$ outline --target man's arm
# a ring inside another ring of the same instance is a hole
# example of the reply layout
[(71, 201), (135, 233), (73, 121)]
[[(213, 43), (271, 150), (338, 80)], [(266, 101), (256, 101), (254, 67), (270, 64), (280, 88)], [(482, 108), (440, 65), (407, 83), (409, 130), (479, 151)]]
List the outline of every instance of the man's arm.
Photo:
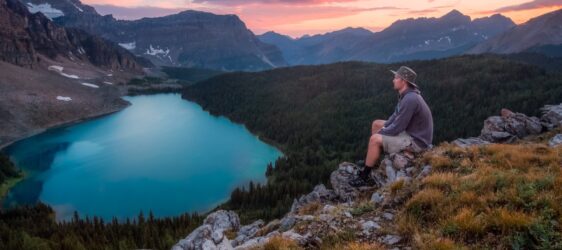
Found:
[(397, 110), (395, 108), (395, 110), (391, 116), (386, 120), (388, 121), (385, 121), (384, 126), (384, 127), (388, 127), (389, 125), (393, 123), (396, 117)]
[(410, 122), (413, 115), (417, 108), (418, 103), (417, 103), (415, 95), (409, 95), (404, 97), (401, 101), (399, 110), (393, 114), (394, 118), (393, 122), (387, 126), (385, 122), (385, 127), (381, 129), (378, 133), (382, 135), (395, 136), (404, 131)]

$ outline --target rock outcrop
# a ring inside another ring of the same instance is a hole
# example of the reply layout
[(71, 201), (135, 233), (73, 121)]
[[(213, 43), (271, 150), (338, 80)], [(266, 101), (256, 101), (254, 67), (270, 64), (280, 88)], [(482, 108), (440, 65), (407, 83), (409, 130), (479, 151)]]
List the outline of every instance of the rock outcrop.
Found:
[(17, 2), (5, 0), (0, 0), (0, 60), (26, 67), (30, 67), (36, 63), (35, 51), (31, 37), (26, 28), (28, 25), (28, 20), (25, 15), (27, 11), (24, 6)]
[[(356, 188), (349, 186), (348, 181), (356, 177), (360, 169), (356, 164), (345, 162), (341, 163), (336, 171), (331, 174), (330, 182), (333, 189), (328, 189), (322, 184), (316, 186), (313, 191), (294, 200), (290, 210), (282, 219), (273, 221), (265, 225), (263, 221), (259, 220), (245, 226), (238, 227), (238, 218), (235, 213), (221, 210), (210, 214), (202, 225), (173, 247), (174, 250), (190, 249), (251, 249), (266, 244), (272, 237), (280, 237), (290, 239), (302, 246), (309, 247), (319, 246), (322, 242), (320, 238), (322, 231), (327, 227), (337, 230), (347, 227), (357, 228), (363, 235), (376, 238), (379, 243), (389, 246), (395, 246), (402, 240), (401, 236), (378, 232), (385, 224), (391, 223), (396, 213), (392, 206), (400, 201), (382, 188), (397, 182), (402, 181), (406, 182), (414, 179), (421, 178), (430, 173), (431, 166), (417, 167), (413, 163), (415, 156), (406, 150), (395, 154), (385, 156), (379, 169), (371, 174), (378, 185), (372, 187)], [(371, 201), (374, 205), (390, 208), (376, 216), (355, 220), (353, 203), (360, 196), (372, 193)], [(301, 214), (301, 211), (312, 206), (320, 206), (315, 216)], [(235, 238), (230, 242), (224, 235), (225, 230), (238, 230)], [(294, 226), (305, 223), (309, 224), (305, 232), (297, 230)]]
[(220, 210), (211, 214), (204, 220), (203, 225), (194, 230), (188, 237), (181, 241), (172, 248), (173, 250), (190, 249), (233, 249), (229, 239), (223, 234), (228, 230), (238, 230), (240, 226), (240, 221), (238, 215), (231, 211)]
[(560, 125), (562, 121), (562, 104), (558, 105), (548, 105), (542, 108), (543, 114), (541, 118), (527, 116), (521, 113), (515, 113), (507, 109), (501, 109), (501, 116), (492, 116), (486, 119), (482, 130), (480, 136), (476, 137), (456, 139), (452, 143), (458, 146), (465, 147), (475, 145), (480, 145), (492, 143), (512, 143), (519, 139), (526, 137), (526, 136), (539, 134), (546, 130), (550, 130)]
[[(286, 238), (297, 243), (304, 248), (316, 248), (322, 245), (321, 237), (333, 232), (354, 231), (356, 241), (369, 242), (390, 249), (412, 249), (398, 232), (392, 230), (396, 216), (408, 197), (407, 193), (396, 192), (397, 187), (402, 187), (428, 176), (433, 168), (429, 165), (424, 165), (417, 161), (417, 156), (406, 150), (395, 154), (385, 155), (379, 168), (370, 174), (377, 184), (373, 187), (357, 188), (351, 187), (347, 182), (358, 176), (359, 168), (356, 164), (344, 162), (330, 175), (331, 190), (322, 185), (316, 186), (313, 191), (295, 200), (289, 212), (282, 219), (272, 221), (265, 225), (261, 219), (245, 226), (238, 227), (238, 218), (234, 212), (219, 211), (209, 214), (204, 224), (174, 246), (173, 250), (202, 249), (252, 249), (262, 247), (274, 237)], [(545, 129), (554, 129), (560, 125), (562, 104), (544, 107), (545, 115), (540, 119), (502, 109), (502, 115), (490, 117), (486, 121), (480, 137), (455, 140), (455, 144), (462, 147), (501, 142), (510, 142), (518, 138), (539, 133)], [(562, 134), (557, 134), (548, 141), (551, 147), (562, 145)], [(230, 241), (224, 237), (224, 230), (238, 230), (234, 239)], [(496, 134), (505, 132), (506, 136)]]

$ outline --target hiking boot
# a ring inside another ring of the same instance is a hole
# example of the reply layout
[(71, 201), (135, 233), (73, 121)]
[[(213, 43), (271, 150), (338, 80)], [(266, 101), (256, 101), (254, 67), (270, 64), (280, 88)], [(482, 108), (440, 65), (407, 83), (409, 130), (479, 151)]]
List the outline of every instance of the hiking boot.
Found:
[(369, 186), (373, 186), (376, 184), (374, 180), (373, 179), (369, 177), (365, 178), (361, 176), (358, 176), (354, 179), (349, 181), (348, 184), (353, 187), (358, 187)]

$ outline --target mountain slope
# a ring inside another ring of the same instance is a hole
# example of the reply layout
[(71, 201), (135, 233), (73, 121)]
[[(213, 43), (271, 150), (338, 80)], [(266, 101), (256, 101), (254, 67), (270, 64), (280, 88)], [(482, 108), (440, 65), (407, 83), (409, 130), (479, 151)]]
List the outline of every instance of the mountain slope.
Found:
[(275, 46), (262, 43), (254, 35), (236, 15), (217, 15), (209, 13), (196, 11), (184, 11), (177, 14), (155, 18), (144, 18), (139, 20), (129, 21), (117, 20), (110, 15), (104, 16), (99, 15), (92, 7), (85, 5), (76, 0), (21, 0), (36, 5), (47, 4), (64, 14), (52, 18), (58, 23), (66, 27), (74, 27), (82, 29), (90, 33), (102, 36), (119, 44), (137, 55), (145, 57), (158, 65), (206, 68), (222, 70), (248, 70), (252, 71), (273, 68), (287, 65), (280, 52)]
[(290, 65), (321, 64), (336, 62), (346, 58), (351, 48), (361, 41), (373, 35), (373, 33), (363, 28), (348, 28), (319, 35), (309, 36), (305, 36), (298, 39), (294, 39), (274, 32), (267, 32), (257, 37), (265, 43), (273, 44), (280, 48), (284, 56)]
[(468, 52), (473, 54), (490, 52), (504, 54), (522, 52), (528, 49), (544, 45), (557, 45), (562, 44), (562, 15), (562, 9), (561, 9), (534, 18), (496, 37), (477, 46)]
[(508, 18), (497, 14), (492, 16), (473, 20), (469, 17), (455, 10), (439, 18), (423, 18), (400, 20), (380, 32), (375, 33), (372, 37), (364, 41), (355, 47), (349, 59), (380, 62), (392, 62), (419, 59), (427, 59), (438, 58), (462, 54), (473, 46), (507, 30), (516, 25)]
[(0, 0), (0, 118), (0, 147), (24, 136), (38, 132), (46, 128), (81, 119), (116, 111), (126, 107), (127, 103), (119, 98), (121, 93), (113, 84), (122, 83), (135, 76), (143, 73), (143, 67), (134, 55), (115, 44), (99, 37), (92, 36), (78, 29), (66, 29), (55, 24), (41, 13), (31, 14), (24, 5), (15, 0)]

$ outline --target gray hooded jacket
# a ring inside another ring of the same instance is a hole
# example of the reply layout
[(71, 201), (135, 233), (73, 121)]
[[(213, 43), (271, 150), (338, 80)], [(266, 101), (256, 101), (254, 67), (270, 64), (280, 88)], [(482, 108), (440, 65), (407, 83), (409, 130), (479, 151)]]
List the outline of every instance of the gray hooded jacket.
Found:
[(404, 131), (412, 137), (418, 146), (425, 149), (432, 144), (433, 134), (433, 121), (431, 111), (421, 95), (419, 90), (410, 88), (399, 96), (399, 101), (394, 112), (389, 119), (385, 122), (384, 127), (378, 133), (382, 135), (391, 136), (395, 136)]

